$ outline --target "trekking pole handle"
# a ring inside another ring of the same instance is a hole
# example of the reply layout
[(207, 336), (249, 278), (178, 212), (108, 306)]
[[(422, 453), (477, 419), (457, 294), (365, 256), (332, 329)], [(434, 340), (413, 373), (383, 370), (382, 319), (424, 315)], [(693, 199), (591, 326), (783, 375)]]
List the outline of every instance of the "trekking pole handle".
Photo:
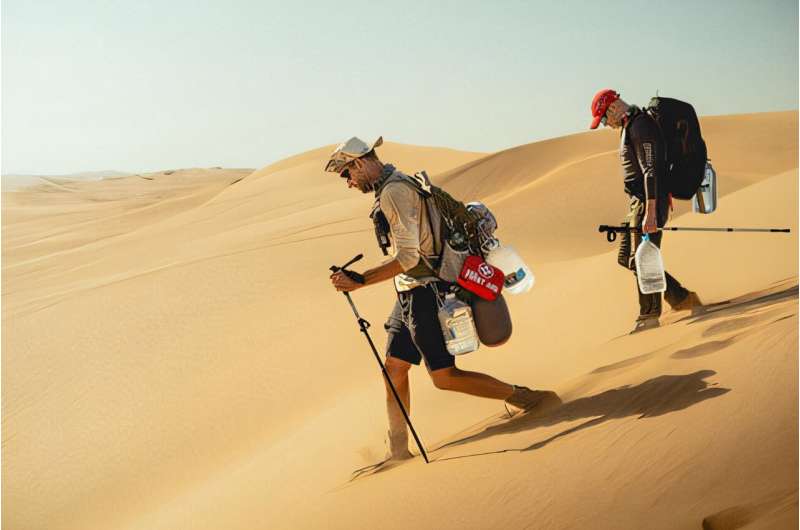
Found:
[(362, 259), (364, 255), (360, 253), (354, 257), (344, 265), (340, 269), (345, 269), (352, 264)]
[(623, 226), (607, 225), (601, 225), (597, 228), (599, 232), (615, 232), (613, 233), (622, 232), (637, 232), (642, 230), (637, 227), (633, 227), (622, 225)]
[(341, 271), (346, 275), (352, 280), (358, 283), (363, 284), (365, 283), (365, 279), (363, 275), (359, 273), (352, 271), (346, 269), (347, 267), (363, 258), (363, 254), (358, 254), (353, 258), (342, 266), (341, 267), (333, 265), (328, 269), (335, 273)]
[(639, 229), (626, 226), (619, 226), (601, 225), (597, 228), (599, 232), (606, 232), (607, 242), (613, 242), (616, 240), (618, 232), (625, 232), (638, 231)]

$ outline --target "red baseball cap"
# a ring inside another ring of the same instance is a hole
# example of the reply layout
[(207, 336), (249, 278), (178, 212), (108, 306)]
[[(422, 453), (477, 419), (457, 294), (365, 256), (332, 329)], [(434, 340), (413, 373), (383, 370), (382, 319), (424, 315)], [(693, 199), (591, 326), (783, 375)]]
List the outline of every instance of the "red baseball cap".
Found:
[(591, 108), (590, 108), (593, 118), (589, 128), (596, 129), (600, 123), (601, 120), (607, 111), (609, 106), (615, 101), (619, 99), (619, 95), (615, 90), (609, 89), (603, 89), (596, 93), (592, 101)]

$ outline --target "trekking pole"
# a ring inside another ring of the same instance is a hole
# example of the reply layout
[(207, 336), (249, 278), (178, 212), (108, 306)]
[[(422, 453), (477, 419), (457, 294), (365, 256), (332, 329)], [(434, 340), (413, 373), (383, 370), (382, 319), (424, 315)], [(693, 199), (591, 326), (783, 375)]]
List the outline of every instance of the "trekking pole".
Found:
[[(403, 404), (395, 387), (392, 382), (376, 348), (367, 330), (370, 326), (370, 323), (360, 316), (353, 302), (349, 292), (343, 292), (359, 324), (360, 330), (364, 334), (381, 369), (384, 377), (387, 382), (409, 428), (424, 460), (428, 464), (429, 460), (422, 444), (412, 424), (409, 416)], [(331, 265), (330, 270), (335, 273), (340, 271), (344, 272), (347, 276), (356, 281), (361, 283), (365, 282), (363, 276), (353, 271), (346, 270), (347, 267), (363, 258), (363, 254), (359, 254), (344, 265), (340, 267)]]
[[(791, 232), (789, 228), (760, 228), (710, 227), (706, 228), (702, 227), (663, 227), (657, 229), (663, 231), (692, 231), (715, 232), (750, 232), (787, 233)], [(606, 232), (606, 237), (609, 242), (616, 241), (617, 233), (628, 232), (638, 233), (642, 231), (639, 227), (601, 225), (599, 225), (598, 232)]]

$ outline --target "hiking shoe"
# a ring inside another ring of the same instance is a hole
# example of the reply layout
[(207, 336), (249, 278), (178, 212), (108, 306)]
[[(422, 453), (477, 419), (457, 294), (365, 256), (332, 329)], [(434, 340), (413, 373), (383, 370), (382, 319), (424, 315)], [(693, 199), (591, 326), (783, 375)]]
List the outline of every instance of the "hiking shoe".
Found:
[(683, 300), (675, 305), (671, 306), (674, 311), (692, 310), (693, 313), (704, 306), (698, 296), (695, 292), (691, 291)]
[(628, 335), (632, 335), (644, 331), (651, 329), (658, 328), (660, 325), (659, 321), (659, 317), (649, 317), (645, 318), (638, 318), (633, 329)]
[(527, 412), (533, 411), (539, 414), (544, 414), (557, 408), (563, 403), (555, 392), (551, 391), (546, 391), (532, 390), (523, 386), (513, 385), (513, 394), (505, 400), (507, 404)]

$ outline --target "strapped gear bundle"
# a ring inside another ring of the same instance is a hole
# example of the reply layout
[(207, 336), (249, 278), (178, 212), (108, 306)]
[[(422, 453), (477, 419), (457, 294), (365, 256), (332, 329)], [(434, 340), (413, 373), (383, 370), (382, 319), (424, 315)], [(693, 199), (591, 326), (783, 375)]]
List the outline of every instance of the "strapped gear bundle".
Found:
[[(484, 255), (487, 251), (500, 245), (493, 235), (498, 222), (485, 205), (476, 201), (467, 205), (457, 200), (439, 187), (432, 185), (426, 171), (421, 171), (411, 176), (395, 171), (382, 184), (382, 187), (391, 182), (402, 182), (412, 187), (421, 197), (428, 214), (428, 220), (435, 218), (441, 220), (439, 233), (431, 228), (435, 241), (434, 246), (436, 257), (433, 261), (421, 256), (420, 264), (405, 273), (412, 277), (435, 276), (449, 283), (456, 283), (461, 278), (467, 278), (470, 274), (463, 272), (468, 256), (475, 256), (484, 264)], [(371, 214), (378, 243), (384, 255), (388, 255), (388, 248), (391, 244), (391, 236), (388, 222), (380, 209), (380, 193)], [(480, 296), (490, 296), (481, 288), (476, 287), (475, 292)], [(474, 259), (471, 263), (474, 268), (478, 266)], [(499, 290), (490, 298), (494, 299), (499, 294)]]

